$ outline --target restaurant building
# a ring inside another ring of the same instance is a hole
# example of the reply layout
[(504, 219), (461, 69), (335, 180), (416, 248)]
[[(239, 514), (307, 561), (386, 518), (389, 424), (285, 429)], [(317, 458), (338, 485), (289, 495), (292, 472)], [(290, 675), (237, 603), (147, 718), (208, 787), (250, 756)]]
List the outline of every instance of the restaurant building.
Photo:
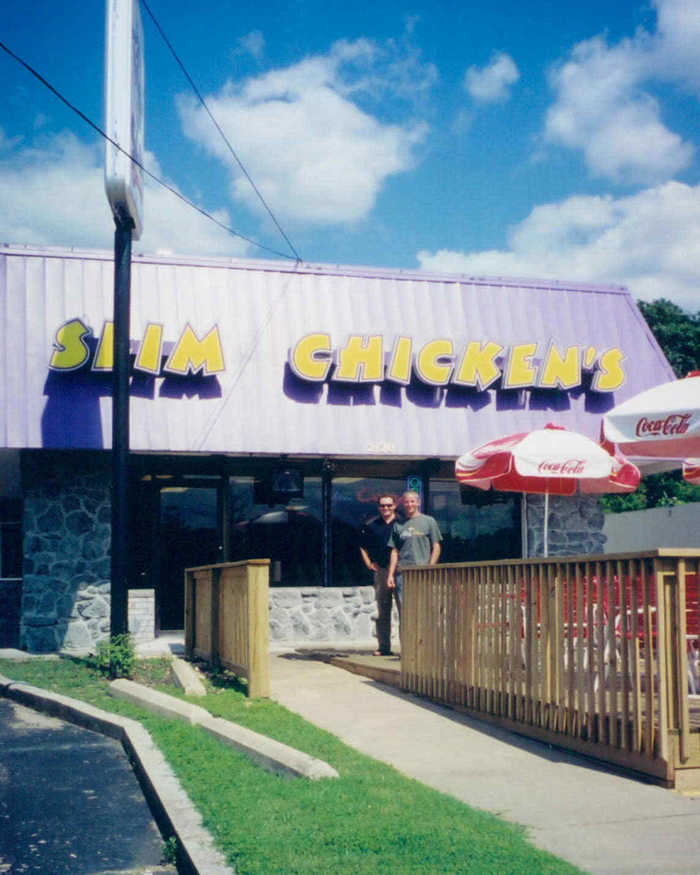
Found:
[[(540, 555), (542, 551), (542, 502), (536, 497), (460, 490), (454, 478), (454, 459), (487, 440), (556, 423), (598, 439), (602, 413), (626, 398), (674, 376), (627, 289), (562, 282), (484, 278), (310, 264), (136, 255), (132, 263), (131, 348), (130, 590), (155, 596), (150, 608), (156, 631), (183, 627), (183, 567), (249, 558), (271, 558), (271, 638), (368, 637), (373, 633), (371, 580), (358, 554), (357, 535), (382, 492), (420, 491), (423, 509), (437, 518), (444, 536), (441, 562)], [(109, 633), (111, 396), (113, 253), (0, 246), (0, 305), (2, 309), (0, 396), (0, 639), (35, 652), (89, 647)], [(595, 497), (575, 497), (551, 502), (549, 554), (602, 553), (602, 517)]]

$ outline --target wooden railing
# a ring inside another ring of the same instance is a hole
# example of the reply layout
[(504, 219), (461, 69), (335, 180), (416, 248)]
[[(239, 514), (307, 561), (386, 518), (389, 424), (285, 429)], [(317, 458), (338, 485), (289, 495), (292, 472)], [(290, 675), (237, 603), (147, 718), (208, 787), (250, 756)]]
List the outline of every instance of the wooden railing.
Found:
[(700, 550), (660, 549), (643, 553), (447, 565), (404, 569), (402, 624), (402, 685), (405, 690), (428, 696), (514, 730), (635, 769), (671, 785), (680, 786), (679, 770), (690, 783), (698, 784), (700, 769), (700, 730), (691, 728), (688, 691), (697, 692), (698, 616), (698, 580)]
[(268, 697), (270, 692), (269, 669), (269, 560), (262, 559), (185, 569), (185, 650), (187, 655), (194, 656), (224, 667), (247, 679), (249, 697)]

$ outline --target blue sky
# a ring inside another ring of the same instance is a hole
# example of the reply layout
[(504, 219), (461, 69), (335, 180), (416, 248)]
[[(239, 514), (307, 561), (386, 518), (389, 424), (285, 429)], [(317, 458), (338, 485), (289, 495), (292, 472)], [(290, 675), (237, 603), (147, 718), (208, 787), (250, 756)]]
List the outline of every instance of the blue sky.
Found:
[[(294, 0), (267, 2), (148, 0), (151, 9), (303, 260), (494, 276), (533, 277), (625, 284), (641, 299), (668, 297), (693, 312), (700, 310), (700, 53), (700, 4), (695, 0), (570, 4), (539, 0), (499, 3), (343, 3)], [(0, 242), (111, 249), (113, 228), (102, 180), (103, 148), (98, 136), (4, 52), (0, 56)], [(149, 168), (223, 222), (279, 251), (289, 251), (254, 197), (144, 9), (146, 52), (146, 145)], [(100, 126), (103, 122), (104, 3), (79, 0), (4, 0), (0, 39)], [(160, 188), (147, 186), (144, 233), (134, 251), (170, 250), (178, 254), (267, 257), (266, 253), (228, 235)]]

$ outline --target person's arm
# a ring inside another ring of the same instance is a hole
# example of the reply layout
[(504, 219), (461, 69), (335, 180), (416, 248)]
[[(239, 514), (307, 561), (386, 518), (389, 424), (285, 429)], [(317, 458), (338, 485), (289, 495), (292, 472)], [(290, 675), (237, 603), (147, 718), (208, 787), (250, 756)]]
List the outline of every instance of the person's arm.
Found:
[(360, 547), (361, 556), (367, 568), (372, 571), (378, 571), (379, 567), (376, 562), (371, 561), (369, 555), (364, 547)]
[(392, 548), (390, 558), (387, 579), (387, 586), (391, 589), (395, 588), (395, 571), (398, 564), (399, 552), (397, 548)]
[(437, 563), (441, 554), (441, 544), (442, 536), (436, 521), (433, 519), (430, 527), (431, 529), (430, 536), (432, 541), (431, 556), (430, 554), (429, 564), (433, 565)]

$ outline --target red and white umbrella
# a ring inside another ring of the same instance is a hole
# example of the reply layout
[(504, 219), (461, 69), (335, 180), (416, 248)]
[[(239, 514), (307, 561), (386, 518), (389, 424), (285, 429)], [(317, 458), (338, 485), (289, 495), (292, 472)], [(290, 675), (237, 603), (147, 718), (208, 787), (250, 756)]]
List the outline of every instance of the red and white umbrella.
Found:
[(599, 444), (587, 437), (550, 423), (543, 428), (527, 433), (512, 435), (489, 442), (460, 457), (456, 463), (456, 477), (458, 482), (484, 490), (493, 489), (545, 495), (544, 542), (544, 555), (548, 556), (547, 541), (549, 495), (571, 495), (578, 491), (589, 493), (634, 492), (640, 483), (640, 472), (634, 465), (618, 455), (612, 454)]
[(688, 459), (700, 457), (700, 372), (693, 372), (684, 379), (659, 385), (640, 393), (617, 406), (603, 416), (603, 432), (605, 439), (617, 445), (626, 456), (663, 459)]
[(700, 458), (693, 458), (689, 459), (686, 459), (683, 464), (683, 476), (685, 480), (693, 484), (700, 485)]

